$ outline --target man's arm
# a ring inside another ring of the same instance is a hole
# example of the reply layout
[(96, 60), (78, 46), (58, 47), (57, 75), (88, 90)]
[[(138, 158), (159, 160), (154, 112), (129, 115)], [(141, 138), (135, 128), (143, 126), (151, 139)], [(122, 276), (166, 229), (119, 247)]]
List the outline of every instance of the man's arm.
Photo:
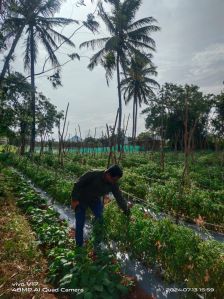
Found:
[(117, 184), (115, 184), (114, 186), (113, 184), (112, 192), (117, 202), (117, 203), (122, 210), (123, 210), (125, 214), (128, 214), (129, 212), (129, 208), (127, 204), (127, 202), (123, 197), (121, 192)]

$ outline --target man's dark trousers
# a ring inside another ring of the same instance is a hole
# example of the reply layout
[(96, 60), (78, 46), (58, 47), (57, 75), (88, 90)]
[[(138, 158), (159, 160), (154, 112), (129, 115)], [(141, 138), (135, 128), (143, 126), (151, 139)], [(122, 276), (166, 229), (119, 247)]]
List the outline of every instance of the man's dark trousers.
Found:
[[(81, 247), (83, 244), (83, 232), (85, 223), (86, 213), (87, 208), (85, 207), (80, 203), (75, 209), (76, 227), (76, 232), (75, 237), (76, 241), (76, 245)], [(94, 203), (89, 204), (89, 206), (93, 213), (95, 217), (95, 222), (94, 224), (95, 226), (103, 224), (103, 204), (101, 200), (99, 198), (98, 200), (93, 202)], [(101, 237), (99, 236), (98, 236), (99, 238)]]

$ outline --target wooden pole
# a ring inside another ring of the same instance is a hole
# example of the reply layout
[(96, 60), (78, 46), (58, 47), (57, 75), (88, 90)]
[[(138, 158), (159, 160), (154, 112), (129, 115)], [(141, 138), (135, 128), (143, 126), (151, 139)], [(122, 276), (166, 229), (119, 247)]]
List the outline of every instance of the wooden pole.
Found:
[[(117, 124), (118, 117), (119, 113), (119, 109), (118, 108), (115, 121), (114, 126), (112, 132), (111, 139), (110, 137), (109, 128), (107, 124), (106, 125), (108, 137), (109, 147), (110, 148), (109, 153), (107, 167), (108, 168), (110, 164), (110, 160), (112, 156), (112, 150), (114, 138), (115, 131)], [(115, 162), (116, 164), (116, 156), (114, 152), (114, 156)]]

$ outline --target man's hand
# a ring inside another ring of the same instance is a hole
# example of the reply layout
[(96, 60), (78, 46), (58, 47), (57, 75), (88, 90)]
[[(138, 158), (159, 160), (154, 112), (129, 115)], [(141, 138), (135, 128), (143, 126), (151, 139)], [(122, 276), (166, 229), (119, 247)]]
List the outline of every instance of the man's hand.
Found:
[(124, 211), (124, 213), (129, 219), (130, 215), (130, 209), (128, 207), (127, 210)]
[(130, 209), (133, 207), (133, 203), (132, 202), (128, 202), (127, 207), (128, 205), (129, 210)]
[(79, 201), (78, 200), (72, 199), (71, 201), (71, 205), (72, 209), (76, 210), (74, 209), (79, 205)]
[(124, 212), (124, 213), (129, 219), (131, 212), (130, 208), (131, 209), (133, 205), (133, 203), (129, 202), (127, 204), (127, 208)]

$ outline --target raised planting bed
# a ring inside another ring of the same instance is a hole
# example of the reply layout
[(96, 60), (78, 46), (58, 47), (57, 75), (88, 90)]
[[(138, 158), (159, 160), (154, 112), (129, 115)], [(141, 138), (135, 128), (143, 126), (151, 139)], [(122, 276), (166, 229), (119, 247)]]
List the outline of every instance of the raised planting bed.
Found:
[[(10, 182), (10, 186), (17, 198), (17, 204), (25, 214), (30, 223), (32, 228), (36, 235), (40, 247), (49, 263), (48, 280), (54, 287), (72, 298), (88, 298), (100, 299), (107, 298), (119, 298), (124, 295), (129, 293), (135, 282), (121, 273), (120, 266), (112, 253), (105, 250), (95, 256), (92, 253), (92, 245), (90, 241), (87, 247), (80, 249), (75, 247), (74, 240), (69, 234), (70, 230), (66, 222), (59, 218), (59, 214), (49, 207), (46, 200), (41, 197), (16, 173), (11, 170), (6, 171), (7, 178)], [(70, 295), (68, 290), (74, 290)]]

